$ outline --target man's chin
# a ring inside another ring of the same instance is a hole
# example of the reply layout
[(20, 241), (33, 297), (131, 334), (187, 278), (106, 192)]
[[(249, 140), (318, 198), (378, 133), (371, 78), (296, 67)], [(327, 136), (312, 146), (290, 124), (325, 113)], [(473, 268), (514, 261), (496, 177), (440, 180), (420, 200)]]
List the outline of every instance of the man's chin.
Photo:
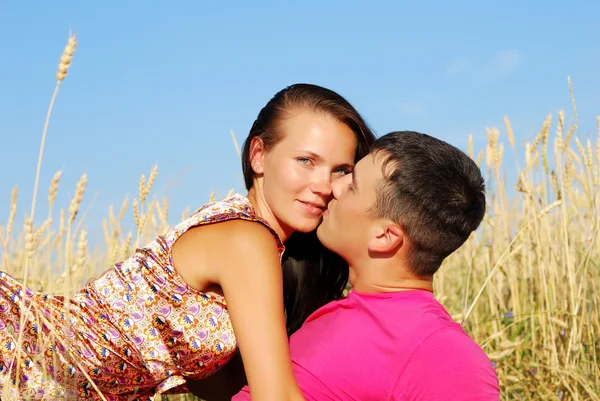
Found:
[(326, 229), (322, 226), (324, 225), (322, 224), (317, 227), (316, 233), (317, 237), (323, 246), (332, 251), (334, 250), (329, 247), (329, 240), (328, 242), (329, 237), (326, 233)]

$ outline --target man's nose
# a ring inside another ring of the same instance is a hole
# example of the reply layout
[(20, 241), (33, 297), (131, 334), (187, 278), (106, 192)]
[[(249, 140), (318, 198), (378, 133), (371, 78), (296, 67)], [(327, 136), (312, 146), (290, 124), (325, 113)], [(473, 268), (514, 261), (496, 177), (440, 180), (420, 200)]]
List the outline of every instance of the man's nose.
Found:
[(347, 189), (351, 182), (352, 178), (351, 174), (347, 174), (347, 175), (334, 181), (331, 185), (334, 198), (339, 199), (339, 198), (344, 192)]

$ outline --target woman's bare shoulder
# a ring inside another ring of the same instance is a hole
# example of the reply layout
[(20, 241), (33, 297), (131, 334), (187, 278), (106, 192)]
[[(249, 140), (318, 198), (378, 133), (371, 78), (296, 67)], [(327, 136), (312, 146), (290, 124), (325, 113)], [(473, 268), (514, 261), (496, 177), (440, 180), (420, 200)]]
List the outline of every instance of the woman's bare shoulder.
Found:
[(219, 284), (221, 275), (227, 271), (235, 270), (239, 266), (243, 266), (251, 263), (256, 266), (276, 260), (278, 247), (274, 236), (266, 226), (256, 221), (250, 221), (239, 219), (233, 219), (226, 221), (198, 226), (187, 231), (174, 243), (172, 250), (172, 257), (174, 268), (191, 287), (199, 289), (211, 284)]

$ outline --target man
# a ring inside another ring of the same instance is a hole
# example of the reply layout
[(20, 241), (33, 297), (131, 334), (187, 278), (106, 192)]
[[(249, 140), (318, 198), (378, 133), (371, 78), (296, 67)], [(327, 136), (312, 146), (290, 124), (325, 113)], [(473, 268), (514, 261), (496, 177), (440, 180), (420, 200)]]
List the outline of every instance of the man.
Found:
[[(433, 277), (444, 259), (462, 245), (481, 222), (485, 211), (484, 181), (476, 164), (465, 154), (447, 143), (417, 132), (394, 132), (377, 139), (369, 155), (356, 164), (354, 173), (332, 183), (334, 196), (318, 230), (318, 235), (323, 244), (346, 259), (350, 267), (350, 282), (353, 288), (348, 297), (331, 303), (316, 311), (290, 339), (291, 354), (298, 382), (307, 400), (391, 400), (424, 401), (499, 400), (498, 380), (490, 361), (481, 349), (433, 297)], [(250, 400), (246, 386), (232, 401)]]

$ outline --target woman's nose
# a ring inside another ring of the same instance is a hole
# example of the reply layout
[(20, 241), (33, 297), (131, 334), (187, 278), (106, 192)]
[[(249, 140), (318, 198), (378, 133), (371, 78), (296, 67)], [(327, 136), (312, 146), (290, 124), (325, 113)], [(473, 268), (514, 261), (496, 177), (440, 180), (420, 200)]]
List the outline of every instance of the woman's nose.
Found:
[(317, 194), (326, 197), (330, 196), (332, 192), (332, 184), (330, 179), (328, 175), (327, 177), (320, 177), (316, 179), (313, 183), (312, 187), (312, 191)]

